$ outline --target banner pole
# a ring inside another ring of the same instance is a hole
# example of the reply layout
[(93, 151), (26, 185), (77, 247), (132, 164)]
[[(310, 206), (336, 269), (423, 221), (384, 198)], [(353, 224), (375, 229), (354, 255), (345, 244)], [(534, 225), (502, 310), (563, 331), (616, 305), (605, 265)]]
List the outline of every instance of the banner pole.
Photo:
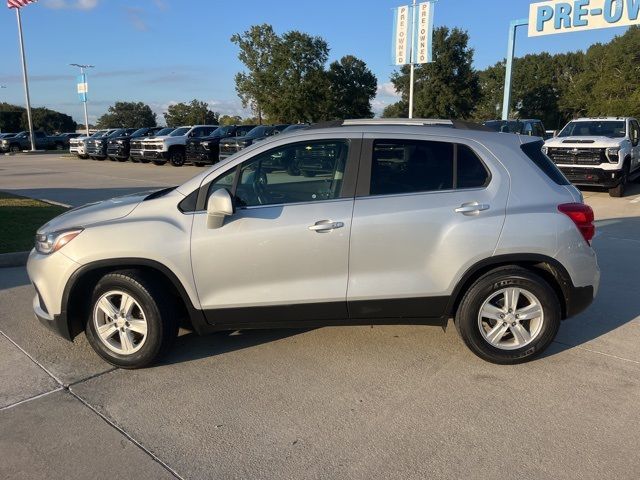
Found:
[(30, 134), (31, 148), (31, 152), (36, 151), (33, 124), (32, 119), (30, 98), (28, 81), (27, 68), (24, 47), (22, 26), (21, 19), (20, 8), (15, 8), (18, 26), (20, 50), (23, 74), (23, 78), (27, 110), (28, 124)]
[[(90, 136), (89, 129), (88, 119), (87, 102), (87, 93), (85, 93), (83, 102), (84, 112), (85, 124), (86, 136), (88, 137)], [(84, 72), (84, 67), (81, 67), (81, 75), (86, 85), (87, 81)]]
[(415, 31), (416, 9), (416, 0), (413, 0), (412, 7), (412, 22), (410, 31), (411, 37), (411, 49), (409, 57), (410, 63), (410, 76), (409, 99), (409, 109), (408, 118), (413, 119), (414, 88), (414, 72), (415, 68), (414, 64), (415, 44)]

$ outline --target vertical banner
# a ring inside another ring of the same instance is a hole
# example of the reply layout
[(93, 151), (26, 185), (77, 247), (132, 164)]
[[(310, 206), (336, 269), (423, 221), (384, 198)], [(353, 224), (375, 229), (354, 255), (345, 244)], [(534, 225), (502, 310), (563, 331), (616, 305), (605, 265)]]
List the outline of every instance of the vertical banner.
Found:
[(434, 14), (434, 4), (433, 0), (428, 2), (420, 3), (418, 7), (418, 23), (416, 31), (416, 51), (412, 62), (420, 64), (429, 63), (433, 62), (432, 49)]
[(78, 76), (77, 91), (79, 98), (80, 102), (87, 102), (88, 85), (87, 81), (86, 76), (87, 75), (83, 74)]
[(396, 65), (404, 65), (410, 63), (410, 32), (411, 14), (409, 6), (401, 6), (394, 10), (394, 25), (392, 45), (392, 63)]

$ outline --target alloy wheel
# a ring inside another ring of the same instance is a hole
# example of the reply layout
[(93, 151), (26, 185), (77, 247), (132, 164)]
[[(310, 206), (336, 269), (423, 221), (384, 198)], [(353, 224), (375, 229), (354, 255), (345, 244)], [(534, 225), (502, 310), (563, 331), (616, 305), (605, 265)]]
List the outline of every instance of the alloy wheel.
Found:
[(536, 296), (524, 288), (510, 287), (493, 292), (483, 303), (478, 314), (478, 327), (484, 339), (493, 347), (503, 350), (515, 350), (529, 345), (540, 335), (544, 321), (544, 312), (541, 303)]
[(130, 294), (121, 290), (113, 290), (104, 294), (99, 298), (94, 307), (93, 318), (94, 326), (98, 337), (103, 344), (112, 351), (121, 355), (130, 355), (140, 350), (145, 342), (147, 335), (147, 323), (145, 314), (139, 302)]

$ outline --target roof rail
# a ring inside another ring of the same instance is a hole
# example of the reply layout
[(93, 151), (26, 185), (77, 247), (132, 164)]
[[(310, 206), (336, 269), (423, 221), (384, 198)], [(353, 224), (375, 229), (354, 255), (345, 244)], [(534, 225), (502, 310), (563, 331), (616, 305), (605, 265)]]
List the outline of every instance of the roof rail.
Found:
[(375, 118), (373, 119), (350, 119), (342, 121), (344, 126), (365, 125), (373, 125), (377, 126), (382, 125), (394, 125), (417, 126), (444, 126), (453, 127), (455, 123), (451, 120), (439, 119), (423, 119), (419, 118), (415, 119), (397, 118)]
[(415, 119), (397, 118), (375, 118), (373, 119), (359, 119), (337, 120), (317, 123), (310, 126), (310, 130), (341, 127), (346, 126), (406, 126), (445, 127), (463, 130), (472, 130), (492, 132), (493, 130), (480, 124), (466, 121), (441, 119), (425, 119), (419, 118)]

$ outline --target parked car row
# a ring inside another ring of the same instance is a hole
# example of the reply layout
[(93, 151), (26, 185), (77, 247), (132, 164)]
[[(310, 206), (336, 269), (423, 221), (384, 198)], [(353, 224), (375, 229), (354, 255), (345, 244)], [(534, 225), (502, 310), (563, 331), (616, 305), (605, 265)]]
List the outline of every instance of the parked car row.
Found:
[[(44, 132), (37, 130), (34, 134), (35, 148), (38, 150), (51, 150), (49, 149), (63, 150), (69, 147), (71, 138), (72, 139), (82, 135), (77, 133), (65, 133), (51, 136)], [(25, 150), (31, 150), (31, 141), (29, 131), (24, 131), (17, 133), (6, 133), (0, 134), (0, 152), (4, 153), (9, 152), (16, 153)]]
[(157, 165), (169, 163), (177, 167), (190, 163), (199, 166), (215, 163), (252, 144), (285, 131), (290, 131), (308, 127), (303, 124), (296, 125), (281, 124), (277, 125), (231, 125), (227, 126), (207, 125), (184, 126), (176, 128), (166, 127), (142, 128), (137, 130), (124, 128), (101, 130), (88, 137), (80, 137), (71, 141), (69, 151), (84, 159), (128, 161), (147, 163), (152, 162)]
[(624, 197), (627, 184), (631, 181), (640, 178), (640, 124), (637, 119), (628, 117), (604, 117), (602, 118), (581, 118), (570, 121), (559, 133), (546, 131), (541, 121), (533, 119), (511, 120), (491, 120), (483, 124), (494, 131), (541, 137), (546, 140), (542, 150), (559, 168), (574, 185), (583, 186), (596, 186), (606, 188), (612, 197)]

